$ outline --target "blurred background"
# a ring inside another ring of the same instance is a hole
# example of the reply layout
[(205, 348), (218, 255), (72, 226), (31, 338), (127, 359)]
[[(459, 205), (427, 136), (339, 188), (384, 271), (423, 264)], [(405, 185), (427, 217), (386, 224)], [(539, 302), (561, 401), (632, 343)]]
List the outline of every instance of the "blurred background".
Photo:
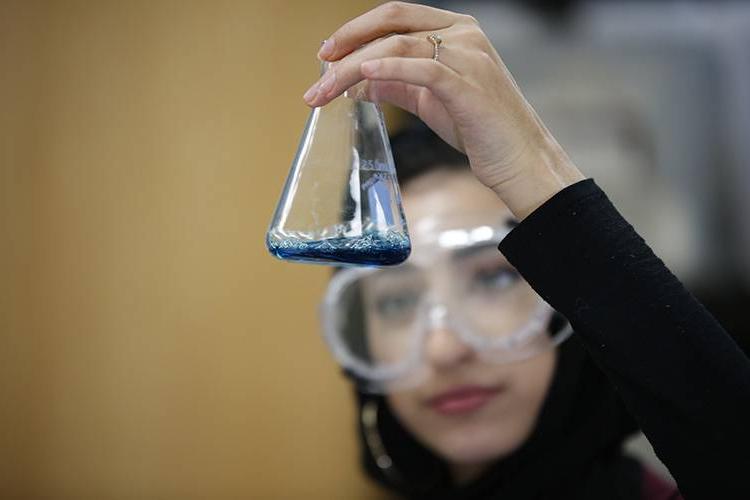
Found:
[[(263, 239), (308, 113), (300, 95), (318, 75), (315, 53), (321, 41), (342, 23), (377, 4), (366, 0), (81, 2), (0, 0), (0, 499), (380, 498), (359, 471), (351, 393), (319, 336), (316, 306), (329, 272), (323, 268), (282, 263), (267, 255)], [(475, 15), (539, 113), (584, 172), (595, 178), (656, 250), (748, 350), (750, 335), (750, 139), (750, 4), (746, 2), (571, 2), (451, 2), (434, 4)], [(391, 110), (391, 127), (397, 127), (399, 116)]]

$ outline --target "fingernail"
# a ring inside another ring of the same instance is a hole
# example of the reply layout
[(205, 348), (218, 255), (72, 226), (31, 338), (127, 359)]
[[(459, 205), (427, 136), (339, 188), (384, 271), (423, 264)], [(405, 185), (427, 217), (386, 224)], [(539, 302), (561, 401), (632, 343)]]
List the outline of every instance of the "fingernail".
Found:
[(333, 89), (336, 79), (335, 71), (331, 68), (324, 76), (320, 83), (318, 90), (318, 94), (325, 96)]
[(362, 73), (366, 75), (372, 75), (376, 73), (382, 62), (378, 60), (372, 60), (368, 61), (362, 63), (360, 68)]
[(317, 55), (319, 59), (325, 59), (330, 56), (333, 52), (334, 44), (335, 43), (333, 39), (330, 38), (323, 41), (320, 49)]
[(313, 101), (315, 96), (317, 95), (319, 86), (318, 83), (315, 83), (304, 93), (303, 98), (308, 103)]

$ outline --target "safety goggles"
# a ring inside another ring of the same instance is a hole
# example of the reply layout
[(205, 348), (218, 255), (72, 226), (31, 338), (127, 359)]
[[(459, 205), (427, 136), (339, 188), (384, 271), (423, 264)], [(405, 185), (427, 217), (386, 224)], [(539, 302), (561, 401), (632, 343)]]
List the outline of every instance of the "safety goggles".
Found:
[(488, 224), (486, 214), (449, 219), (425, 220), (411, 230), (412, 255), (404, 264), (389, 268), (349, 268), (341, 270), (332, 277), (321, 307), (324, 336), (339, 363), (358, 380), (365, 390), (381, 393), (416, 385), (429, 373), (425, 345), (433, 331), (448, 331), (464, 344), (471, 347), (483, 361), (506, 363), (523, 360), (550, 349), (562, 342), (572, 332), (567, 322), (540, 297), (498, 251), (497, 245), (513, 226), (508, 220)]

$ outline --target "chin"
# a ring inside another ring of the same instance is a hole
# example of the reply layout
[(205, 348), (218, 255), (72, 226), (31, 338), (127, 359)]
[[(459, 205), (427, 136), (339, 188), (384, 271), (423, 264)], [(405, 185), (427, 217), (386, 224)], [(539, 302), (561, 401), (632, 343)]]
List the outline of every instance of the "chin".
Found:
[(517, 432), (508, 432), (512, 429), (498, 427), (497, 423), (483, 428), (457, 429), (452, 429), (435, 436), (425, 436), (426, 440), (430, 441), (429, 445), (439, 455), (448, 462), (456, 464), (475, 464), (484, 463), (500, 459), (511, 454), (522, 445), (526, 437), (525, 433)]

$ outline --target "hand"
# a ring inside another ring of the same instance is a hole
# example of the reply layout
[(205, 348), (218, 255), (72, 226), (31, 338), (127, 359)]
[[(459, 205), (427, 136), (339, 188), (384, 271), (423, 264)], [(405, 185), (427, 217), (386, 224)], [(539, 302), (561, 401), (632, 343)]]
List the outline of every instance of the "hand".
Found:
[[(495, 191), (519, 218), (523, 218), (562, 188), (584, 178), (546, 129), (526, 100), (496, 51), (472, 17), (416, 4), (392, 2), (380, 6), (343, 25), (326, 40), (318, 55), (323, 60), (334, 62), (326, 73), (305, 94), (305, 101), (312, 106), (323, 106), (362, 80), (367, 80), (366, 95), (369, 100), (389, 102), (416, 115), (447, 142), (467, 154), (473, 171), (481, 182)], [(432, 59), (434, 46), (427, 38), (430, 33), (440, 34), (442, 41), (437, 62)]]

